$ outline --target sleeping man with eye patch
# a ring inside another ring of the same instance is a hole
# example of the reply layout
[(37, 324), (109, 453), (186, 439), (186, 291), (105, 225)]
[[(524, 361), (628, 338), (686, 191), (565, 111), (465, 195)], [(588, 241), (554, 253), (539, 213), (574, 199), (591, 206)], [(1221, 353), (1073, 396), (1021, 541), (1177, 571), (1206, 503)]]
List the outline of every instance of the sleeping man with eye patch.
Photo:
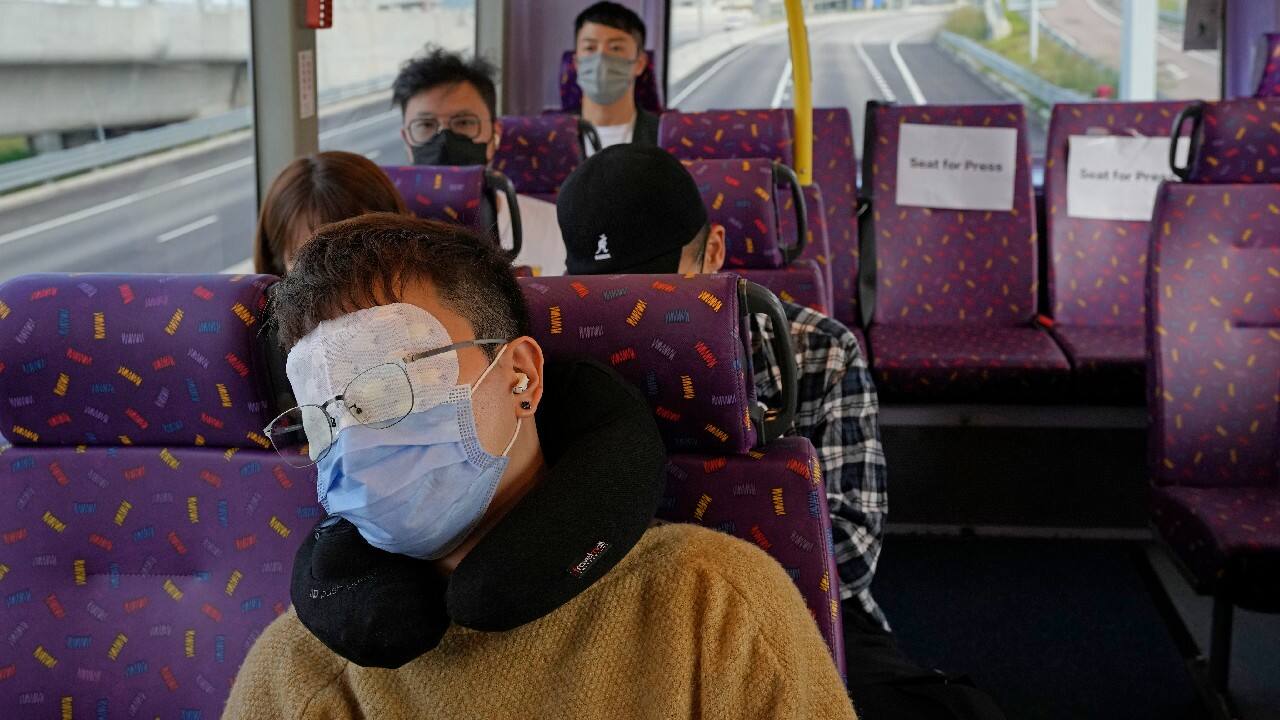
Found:
[(665, 450), (643, 396), (609, 369), (591, 362), (548, 363), (529, 333), (524, 298), (501, 251), (462, 228), (396, 215), (374, 214), (322, 227), (299, 252), (292, 272), (272, 293), (273, 310), (298, 406), (273, 421), (266, 431), (287, 463), (316, 468), (318, 499), (327, 511), (294, 558), (291, 607), (258, 637), (235, 681), (223, 718), (855, 718), (830, 653), (796, 588), (780, 565), (754, 545), (700, 526), (653, 522), (664, 481)]

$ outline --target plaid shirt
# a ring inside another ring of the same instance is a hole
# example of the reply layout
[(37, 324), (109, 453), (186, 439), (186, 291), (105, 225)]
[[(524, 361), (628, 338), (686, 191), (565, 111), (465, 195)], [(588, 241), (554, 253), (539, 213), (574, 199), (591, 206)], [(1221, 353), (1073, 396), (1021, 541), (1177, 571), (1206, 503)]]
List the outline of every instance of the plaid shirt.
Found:
[[(798, 404), (794, 430), (811, 441), (817, 451), (827, 483), (827, 494), (842, 601), (856, 597), (865, 611), (888, 628), (886, 620), (869, 592), (880, 551), (888, 503), (885, 461), (878, 431), (878, 399), (868, 367), (855, 335), (836, 320), (796, 304), (783, 302), (798, 363)], [(760, 339), (755, 348), (755, 382), (758, 399), (774, 407), (780, 406), (781, 378), (771, 349), (772, 328), (753, 320), (753, 336)]]

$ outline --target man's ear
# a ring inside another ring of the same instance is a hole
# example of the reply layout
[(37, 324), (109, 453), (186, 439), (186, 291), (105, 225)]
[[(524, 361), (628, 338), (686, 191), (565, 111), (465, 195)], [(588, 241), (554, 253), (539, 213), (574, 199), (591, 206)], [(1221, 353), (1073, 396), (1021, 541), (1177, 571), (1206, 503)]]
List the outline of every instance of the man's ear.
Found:
[(515, 416), (522, 419), (532, 418), (537, 410), (544, 391), (544, 358), (542, 349), (536, 340), (526, 335), (509, 342), (508, 348), (511, 364), (511, 372), (508, 379), (511, 392), (511, 402)]
[(408, 131), (406, 127), (401, 127), (400, 131), (400, 135), (404, 144), (410, 165), (413, 163), (413, 152)]
[(496, 120), (494, 122), (492, 135), (486, 149), (486, 161), (492, 161), (501, 143), (501, 134), (502, 136), (501, 123)]
[(638, 56), (636, 61), (633, 66), (633, 78), (638, 78), (648, 66), (649, 62), (649, 55), (642, 47), (638, 52)]
[(723, 268), (726, 258), (726, 231), (724, 226), (719, 224), (712, 224), (708, 234), (704, 256), (704, 273), (713, 273), (718, 272)]

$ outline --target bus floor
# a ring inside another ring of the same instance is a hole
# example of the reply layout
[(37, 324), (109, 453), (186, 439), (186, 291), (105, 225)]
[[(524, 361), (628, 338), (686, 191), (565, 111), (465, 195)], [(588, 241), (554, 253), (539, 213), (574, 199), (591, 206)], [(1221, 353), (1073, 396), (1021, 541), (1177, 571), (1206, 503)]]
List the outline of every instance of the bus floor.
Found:
[[(1028, 720), (1121, 719), (1199, 720), (1211, 717), (1203, 705), (1177, 639), (1180, 629), (1165, 620), (1151, 582), (1162, 585), (1198, 647), (1208, 648), (1210, 600), (1195, 596), (1159, 547), (1144, 541), (955, 536), (889, 535), (872, 589), (909, 657), (923, 665), (970, 676), (978, 686), (991, 694), (1009, 717)], [(1236, 611), (1230, 693), (1240, 720), (1274, 720), (1280, 717), (1280, 616)]]

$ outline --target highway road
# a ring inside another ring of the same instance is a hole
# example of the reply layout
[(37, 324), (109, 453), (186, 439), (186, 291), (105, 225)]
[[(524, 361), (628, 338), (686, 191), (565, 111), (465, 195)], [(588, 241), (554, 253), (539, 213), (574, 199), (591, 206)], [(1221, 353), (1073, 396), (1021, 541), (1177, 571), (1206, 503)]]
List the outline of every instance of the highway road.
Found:
[[(856, 146), (861, 147), (865, 105), (871, 99), (895, 101), (903, 104), (1008, 102), (1010, 98), (996, 91), (933, 45), (931, 40), (946, 20), (946, 11), (853, 14), (845, 21), (812, 25), (810, 33), (815, 105), (821, 107), (847, 107), (852, 112)], [(790, 105), (789, 48), (785, 34), (780, 33), (740, 47), (720, 60), (694, 72), (682, 86), (673, 88), (672, 99), (678, 109), (689, 111), (743, 107), (758, 108)]]
[[(151, 272), (219, 272), (249, 258), (256, 214), (252, 148), (247, 137), (195, 149), (70, 181), (45, 189), (32, 201), (19, 204), (0, 196), (0, 281), (20, 274), (44, 271)], [(855, 132), (861, 144), (863, 106), (869, 98), (895, 99), (901, 102), (987, 102), (1005, 99), (929, 43), (946, 15), (939, 13), (878, 13), (829, 24), (815, 25), (811, 31), (816, 103), (820, 106), (846, 106), (853, 112)], [(726, 62), (714, 62), (692, 74), (684, 87), (672, 89), (679, 108), (766, 107), (790, 102), (785, 35), (779, 33), (733, 51)], [(398, 118), (383, 98), (321, 118), (321, 148), (360, 152), (383, 164), (405, 162), (397, 132)]]

